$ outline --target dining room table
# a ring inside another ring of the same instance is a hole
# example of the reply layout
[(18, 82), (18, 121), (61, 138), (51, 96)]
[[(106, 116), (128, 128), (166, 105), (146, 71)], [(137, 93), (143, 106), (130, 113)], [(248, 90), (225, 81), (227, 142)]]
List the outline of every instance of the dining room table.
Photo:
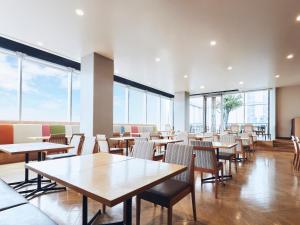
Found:
[[(42, 161), (42, 152), (46, 151), (48, 152), (61, 150), (63, 151), (67, 151), (72, 148), (74, 148), (73, 146), (53, 143), (45, 142), (36, 142), (32, 143), (28, 143), (10, 144), (0, 145), (0, 151), (12, 155), (17, 155), (24, 154), (24, 159), (25, 165), (29, 163), (29, 154), (37, 154), (37, 161)], [(37, 196), (37, 195), (41, 193), (65, 190), (65, 188), (61, 187), (57, 187), (56, 183), (54, 183), (49, 180), (43, 180), (39, 174), (36, 178), (30, 179), (29, 176), (29, 170), (25, 166), (24, 171), (24, 180), (15, 182), (9, 183), (13, 188), (17, 190), (29, 185), (36, 185), (36, 188), (22, 191), (19, 191), (19, 193), (24, 194), (26, 198), (33, 198)], [(49, 183), (46, 185), (42, 187), (42, 183)]]
[(130, 141), (134, 141), (136, 137), (130, 136), (121, 136), (119, 137), (111, 137), (110, 140), (115, 141), (121, 142), (125, 142), (126, 144), (126, 156), (128, 156), (129, 152), (129, 143)]
[(168, 144), (173, 143), (179, 143), (184, 141), (180, 139), (177, 140), (175, 139), (153, 139), (148, 141), (154, 143), (155, 146), (164, 146), (165, 150), (166, 149)]
[(34, 172), (50, 179), (73, 190), (77, 193), (82, 195), (82, 225), (92, 224), (101, 212), (100, 208), (97, 213), (93, 215), (91, 220), (88, 220), (88, 199), (92, 199), (107, 206), (112, 207), (123, 202), (123, 221), (112, 223), (115, 225), (132, 225), (132, 198), (137, 195), (158, 184), (179, 174), (187, 169), (185, 166), (155, 161), (140, 159), (124, 156), (105, 153), (95, 153), (95, 154), (76, 156), (76, 157), (30, 163), (26, 164), (26, 168)]

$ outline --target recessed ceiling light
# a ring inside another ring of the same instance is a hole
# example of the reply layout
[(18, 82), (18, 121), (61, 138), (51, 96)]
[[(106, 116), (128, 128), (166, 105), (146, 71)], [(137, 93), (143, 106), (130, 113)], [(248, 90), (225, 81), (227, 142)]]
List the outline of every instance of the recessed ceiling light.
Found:
[(184, 75), (184, 78), (188, 78), (188, 75)]
[(296, 21), (299, 22), (300, 22), (300, 16), (299, 14), (296, 18)]
[(240, 81), (239, 84), (242, 85), (245, 83), (242, 81)]
[(285, 57), (288, 59), (293, 59), (294, 57), (294, 55), (292, 54), (290, 54)]
[(274, 76), (276, 77), (274, 78), (279, 78), (281, 76), (278, 74)]
[(76, 9), (75, 11), (78, 16), (83, 16), (84, 15), (84, 11), (81, 9)]
[(161, 59), (159, 58), (155, 58), (156, 63), (157, 62), (160, 62)]
[(210, 45), (212, 46), (216, 46), (217, 42), (215, 40), (211, 40), (213, 41), (210, 41)]
[(206, 86), (202, 85), (201, 84), (200, 89), (204, 89), (205, 87)]
[(38, 46), (43, 46), (43, 43), (39, 41), (37, 43)]
[(228, 66), (227, 69), (228, 70), (232, 70), (234, 68), (232, 66)]

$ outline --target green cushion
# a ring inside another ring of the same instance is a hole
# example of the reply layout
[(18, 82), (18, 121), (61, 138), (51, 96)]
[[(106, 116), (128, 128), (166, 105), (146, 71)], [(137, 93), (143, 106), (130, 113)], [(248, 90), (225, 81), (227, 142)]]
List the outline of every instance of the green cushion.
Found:
[(65, 126), (63, 125), (50, 125), (50, 133), (53, 134), (65, 134)]

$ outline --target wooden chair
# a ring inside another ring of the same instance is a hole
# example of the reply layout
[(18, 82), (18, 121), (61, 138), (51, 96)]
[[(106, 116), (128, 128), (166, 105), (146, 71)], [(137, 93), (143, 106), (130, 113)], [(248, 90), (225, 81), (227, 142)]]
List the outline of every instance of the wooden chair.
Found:
[(97, 138), (93, 136), (91, 137), (85, 137), (82, 147), (81, 153), (79, 154), (83, 155), (86, 155), (95, 153), (99, 152), (98, 143), (96, 139)]
[(138, 158), (142, 159), (153, 160), (155, 152), (154, 148), (154, 144), (153, 142), (149, 142), (139, 141), (134, 143), (136, 144), (134, 145), (130, 155), (131, 157)]
[(70, 145), (74, 147), (75, 148), (71, 148), (68, 152), (64, 153), (56, 154), (47, 155), (46, 158), (46, 160), (51, 160), (55, 159), (71, 157), (75, 156), (80, 155), (82, 147), (84, 140), (84, 135), (82, 134), (73, 134), (70, 141)]
[(100, 152), (105, 152), (113, 154), (119, 154), (123, 155), (123, 148), (111, 148), (109, 142), (109, 140), (105, 137), (107, 136), (102, 134), (98, 135), (97, 134), (97, 138), (99, 149), (100, 147)]
[(65, 144), (65, 146), (68, 142), (67, 138), (66, 138), (65, 134), (52, 134), (49, 139), (48, 142), (60, 144)]
[(168, 144), (164, 160), (165, 162), (170, 163), (178, 164), (187, 166), (188, 168), (186, 171), (168, 180), (163, 182), (144, 192), (136, 196), (136, 225), (140, 225), (141, 199), (152, 202), (153, 203), (168, 208), (168, 225), (172, 225), (172, 212), (173, 206), (191, 192), (194, 220), (197, 221), (196, 211), (194, 179), (194, 159), (193, 150), (192, 146), (171, 144)]
[[(226, 164), (226, 161), (229, 161), (229, 175), (231, 175), (232, 174), (231, 169), (231, 163), (234, 162), (235, 164), (235, 169), (237, 173), (237, 154), (236, 147), (231, 148), (233, 149), (224, 149), (220, 148), (219, 151), (219, 159), (224, 160)], [(237, 136), (235, 135), (230, 134), (226, 135), (221, 135), (219, 140), (222, 142), (231, 144), (236, 143)]]
[(212, 143), (210, 142), (196, 141), (192, 141), (192, 145), (194, 146), (194, 152), (196, 156), (195, 165), (195, 171), (199, 171), (201, 174), (201, 184), (203, 184), (203, 173), (211, 173), (215, 178), (215, 197), (217, 200), (218, 194), (218, 188), (220, 176), (219, 175), (220, 170), (221, 172), (221, 181), (223, 184), (223, 174), (224, 176), (223, 169), (223, 163), (217, 161), (216, 153), (214, 148), (212, 148)]
[(294, 168), (294, 169), (298, 169), (299, 165), (299, 139), (293, 136), (292, 135), (292, 139), (291, 137), (294, 147), (294, 155), (292, 164)]
[(251, 159), (251, 155), (254, 156), (255, 150), (255, 145), (254, 138), (252, 134), (253, 133), (243, 133), (239, 136), (242, 138), (248, 138), (248, 140), (242, 140), (243, 147), (246, 154), (247, 155), (249, 156), (245, 157)]

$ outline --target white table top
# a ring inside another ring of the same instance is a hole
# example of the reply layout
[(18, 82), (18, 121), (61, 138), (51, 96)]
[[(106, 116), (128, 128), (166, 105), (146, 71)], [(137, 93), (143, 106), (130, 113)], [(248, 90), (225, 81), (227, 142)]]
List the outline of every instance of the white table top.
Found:
[(30, 163), (25, 166), (27, 168), (57, 182), (72, 189), (77, 192), (104, 204), (111, 207), (124, 201), (164, 181), (186, 170), (186, 166), (171, 164), (155, 161), (146, 160), (114, 155), (106, 153), (96, 153), (98, 154), (78, 156), (70, 158), (61, 159)]
[(73, 146), (60, 144), (45, 142), (37, 142), (33, 143), (28, 143), (12, 144), (0, 145), (0, 151), (10, 154), (20, 154), (34, 152), (38, 152), (56, 150), (67, 150), (71, 148), (75, 148)]
[(149, 140), (149, 142), (154, 142), (154, 144), (163, 144), (174, 143), (183, 142), (183, 140), (166, 139), (152, 139), (154, 140)]
[(133, 140), (137, 137), (130, 137), (127, 136), (123, 137), (114, 137), (110, 138), (110, 140), (119, 141), (125, 141), (129, 140)]

